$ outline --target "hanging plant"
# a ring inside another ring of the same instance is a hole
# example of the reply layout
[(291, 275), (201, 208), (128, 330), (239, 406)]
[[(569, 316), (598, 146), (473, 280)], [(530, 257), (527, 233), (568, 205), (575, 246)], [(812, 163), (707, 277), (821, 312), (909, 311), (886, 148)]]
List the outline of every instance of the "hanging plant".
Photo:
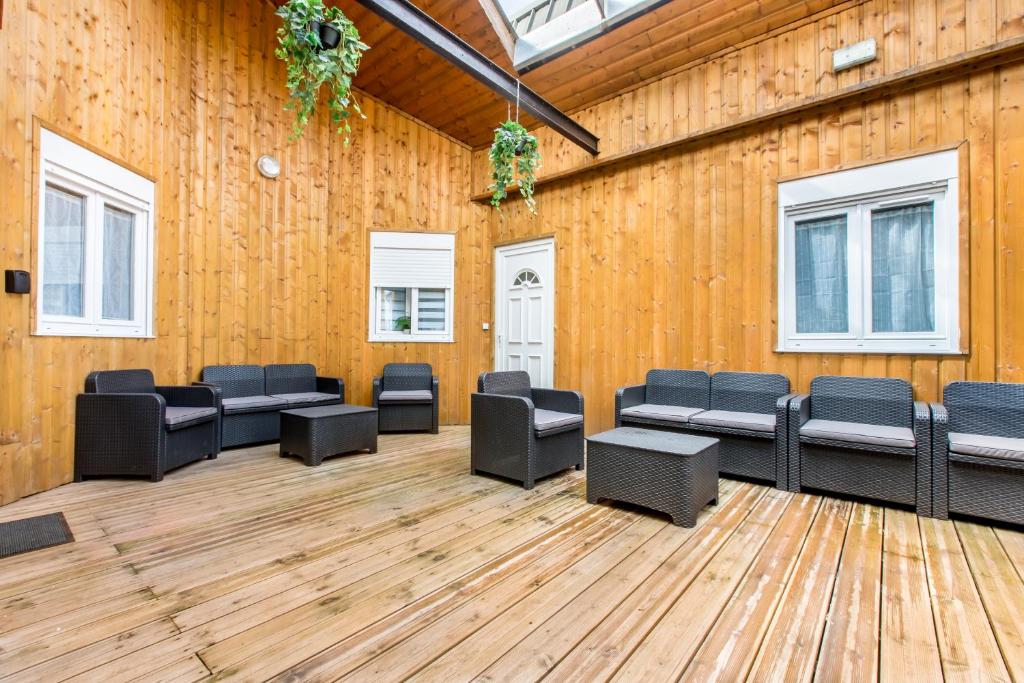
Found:
[(287, 64), (287, 85), (291, 99), (286, 105), (286, 109), (294, 109), (296, 113), (292, 139), (300, 137), (308, 122), (315, 112), (321, 87), (328, 86), (328, 106), (332, 123), (337, 126), (337, 133), (345, 135), (345, 145), (349, 143), (350, 124), (349, 119), (353, 111), (364, 119), (359, 104), (352, 97), (352, 81), (358, 70), (362, 54), (369, 47), (360, 41), (359, 31), (338, 7), (326, 7), (323, 0), (289, 0), (275, 12), (284, 20), (277, 32), (279, 45), (274, 54)]
[(491, 204), (500, 210), (500, 204), (507, 196), (507, 187), (515, 183), (531, 212), (536, 214), (536, 204), (533, 198), (536, 170), (542, 165), (536, 137), (528, 132), (518, 121), (508, 120), (495, 130), (495, 136), (490, 151), (493, 184), (489, 188), (492, 192)]

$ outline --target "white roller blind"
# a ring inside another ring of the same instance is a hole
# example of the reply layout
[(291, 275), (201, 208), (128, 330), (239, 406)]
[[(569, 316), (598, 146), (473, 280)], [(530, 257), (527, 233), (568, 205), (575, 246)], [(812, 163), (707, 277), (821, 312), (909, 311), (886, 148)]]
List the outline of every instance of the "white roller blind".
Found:
[(372, 287), (437, 288), (444, 289), (453, 287), (454, 275), (454, 235), (447, 234), (375, 232), (371, 234), (371, 254), (370, 283)]

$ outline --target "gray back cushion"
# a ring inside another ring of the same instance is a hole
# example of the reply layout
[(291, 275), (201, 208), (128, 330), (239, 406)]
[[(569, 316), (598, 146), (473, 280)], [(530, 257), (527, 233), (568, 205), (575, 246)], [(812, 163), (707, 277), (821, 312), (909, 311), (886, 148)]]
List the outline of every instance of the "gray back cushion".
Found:
[(483, 393), (518, 396), (531, 399), (532, 395), (529, 374), (524, 371), (504, 371), (498, 372), (481, 373), (478, 380), (478, 392)]
[(262, 367), (254, 365), (225, 365), (221, 366), (210, 366), (204, 367), (201, 373), (201, 381), (219, 386), (222, 392), (222, 398), (232, 398), (259, 395), (265, 395), (264, 371)]
[(653, 369), (647, 373), (645, 403), (649, 404), (682, 406), (708, 409), (710, 405), (710, 392), (711, 378), (707, 372), (694, 370)]
[(811, 383), (811, 418), (837, 421), (913, 428), (913, 390), (909, 383), (901, 379), (853, 377), (818, 376)]
[(272, 364), (265, 367), (265, 386), (267, 395), (316, 392), (316, 367), (310, 364)]
[(954, 432), (1018, 438), (1024, 438), (1024, 384), (1016, 383), (970, 382), (953, 382), (945, 387), (943, 401), (949, 415), (949, 431)]
[(711, 377), (711, 409), (738, 412), (775, 414), (777, 400), (791, 391), (789, 380), (783, 375), (766, 373), (718, 372)]

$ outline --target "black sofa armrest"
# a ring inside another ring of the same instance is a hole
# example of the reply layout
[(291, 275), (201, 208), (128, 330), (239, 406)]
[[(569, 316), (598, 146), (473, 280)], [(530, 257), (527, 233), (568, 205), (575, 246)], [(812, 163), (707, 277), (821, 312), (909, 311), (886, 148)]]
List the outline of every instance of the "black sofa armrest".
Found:
[(535, 388), (531, 390), (533, 404), (535, 408), (579, 415), (583, 415), (583, 396), (577, 391)]
[(916, 443), (917, 501), (917, 511), (920, 516), (933, 517), (933, 485), (932, 424), (931, 410), (928, 403), (921, 401), (914, 401), (914, 410), (913, 429)]
[(168, 406), (181, 407), (220, 407), (220, 393), (219, 388), (208, 386), (159, 386), (155, 388), (157, 393), (163, 396)]
[(948, 469), (949, 453), (948, 448), (949, 418), (947, 408), (942, 403), (932, 403), (930, 407), (931, 413), (931, 468), (932, 516), (941, 519), (949, 519), (949, 507), (948, 502), (949, 494)]
[(379, 398), (382, 391), (382, 377), (378, 376), (373, 378), (372, 387), (372, 407), (379, 407)]
[(165, 414), (166, 404), (164, 397), (156, 393), (83, 393), (77, 395), (75, 419), (75, 481), (81, 481), (84, 476), (116, 473), (147, 475), (155, 482), (163, 477), (166, 444)]
[(616, 428), (621, 427), (621, 411), (627, 408), (642, 405), (646, 400), (646, 384), (628, 386), (617, 389), (615, 399), (615, 407), (614, 424)]
[(776, 419), (775, 434), (776, 474), (776, 487), (782, 490), (789, 490), (789, 452), (788, 448), (789, 436), (789, 407), (791, 400), (797, 397), (799, 393), (788, 393), (778, 398), (776, 402), (775, 415)]
[(343, 403), (345, 398), (345, 384), (344, 379), (318, 376), (316, 378), (316, 388), (317, 392), (338, 395)]
[(799, 433), (802, 426), (810, 419), (811, 403), (811, 396), (807, 394), (797, 394), (790, 399), (787, 423), (788, 434), (787, 439), (788, 461), (788, 490), (794, 492), (799, 491), (801, 479), (800, 462), (800, 448)]
[(535, 447), (534, 406), (533, 401), (524, 397), (497, 394), (473, 393), (471, 397), (471, 467), (474, 474), (478, 470), (503, 476), (513, 477), (525, 470), (528, 478), (531, 465), (530, 456)]

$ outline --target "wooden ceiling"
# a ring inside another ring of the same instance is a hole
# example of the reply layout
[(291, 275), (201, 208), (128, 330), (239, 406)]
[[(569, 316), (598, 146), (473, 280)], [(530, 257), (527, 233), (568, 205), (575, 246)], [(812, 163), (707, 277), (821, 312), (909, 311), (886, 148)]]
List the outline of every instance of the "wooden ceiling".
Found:
[[(848, 0), (673, 0), (524, 74), (521, 80), (562, 110), (572, 112), (703, 57)], [(365, 56), (355, 85), (474, 148), (488, 145), (493, 135), (493, 128), (506, 117), (507, 104), (467, 75), (352, 0), (334, 0), (356, 24), (370, 49)], [(515, 73), (511, 61), (477, 0), (412, 0), (419, 7), (510, 73)]]

